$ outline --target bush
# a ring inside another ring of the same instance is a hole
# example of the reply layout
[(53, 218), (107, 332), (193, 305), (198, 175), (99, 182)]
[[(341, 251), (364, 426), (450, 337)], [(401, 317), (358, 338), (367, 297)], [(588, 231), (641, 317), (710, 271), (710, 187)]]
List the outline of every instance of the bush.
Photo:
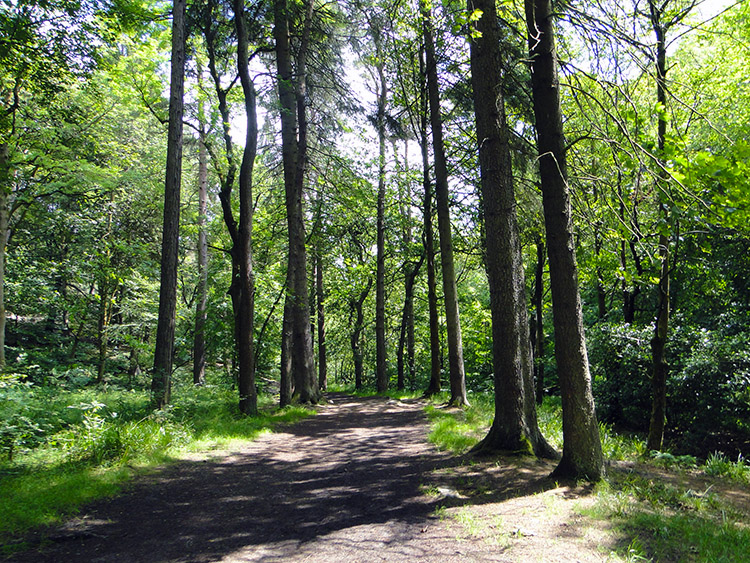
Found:
[(675, 361), (669, 383), (669, 425), (676, 432), (675, 441), (679, 449), (695, 455), (703, 455), (718, 449), (736, 456), (750, 441), (750, 333), (741, 333), (727, 336), (718, 331), (676, 328), (674, 333), (675, 349), (673, 354)]
[[(703, 457), (716, 449), (734, 456), (750, 447), (750, 332), (725, 334), (721, 330), (676, 326), (671, 332), (667, 351), (670, 368), (668, 381), (667, 412), (668, 439), (675, 451)], [(651, 404), (651, 361), (650, 342), (653, 327), (635, 327), (612, 323), (601, 323), (589, 329), (587, 336), (597, 414), (601, 421), (623, 428), (644, 432), (648, 430)]]
[(612, 323), (599, 323), (587, 331), (587, 342), (593, 382), (593, 388), (599, 420), (619, 427), (637, 431), (648, 431), (651, 400), (650, 373), (651, 367), (650, 344), (651, 332), (650, 328)]

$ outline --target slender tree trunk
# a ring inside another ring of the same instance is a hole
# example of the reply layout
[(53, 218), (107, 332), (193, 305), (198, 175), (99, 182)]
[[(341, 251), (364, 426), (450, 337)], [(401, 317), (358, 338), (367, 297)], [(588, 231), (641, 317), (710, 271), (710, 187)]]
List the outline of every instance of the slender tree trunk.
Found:
[[(598, 319), (604, 319), (607, 313), (606, 302), (606, 292), (604, 283), (602, 267), (597, 264), (596, 271), (596, 288), (598, 311)], [(594, 226), (594, 245), (598, 263), (601, 258), (603, 242), (602, 241), (601, 229), (602, 227), (601, 222), (597, 222)]]
[[(647, 445), (649, 451), (660, 451), (663, 446), (664, 431), (666, 423), (666, 385), (669, 368), (666, 359), (665, 351), (668, 335), (670, 307), (670, 241), (668, 231), (664, 228), (659, 228), (658, 255), (660, 263), (660, 273), (658, 287), (658, 307), (654, 330), (654, 335), (651, 341), (652, 361), (652, 405)], [(663, 2), (659, 8), (654, 0), (649, 0), (651, 23), (656, 36), (656, 72), (657, 102), (662, 109), (659, 115), (658, 125), (657, 182), (657, 193), (660, 219), (667, 226), (671, 220), (666, 194), (668, 175), (665, 167), (664, 156), (667, 122), (664, 114), (667, 102), (667, 86), (666, 35), (667, 27), (662, 22), (663, 11), (670, 1)]]
[(361, 292), (357, 298), (352, 298), (350, 302), (351, 311), (356, 314), (356, 320), (350, 337), (350, 341), (353, 354), (353, 358), (355, 371), (355, 389), (360, 390), (363, 385), (363, 355), (361, 347), (361, 335), (364, 322), (363, 306), (371, 288), (373, 279), (369, 278), (367, 287)]
[(244, 0), (234, 0), (235, 26), (237, 37), (237, 51), (238, 69), (245, 100), (245, 109), (247, 123), (245, 145), (239, 176), (239, 215), (238, 244), (240, 291), (238, 354), (239, 366), (239, 375), (238, 380), (240, 413), (252, 415), (257, 413), (257, 396), (255, 382), (255, 358), (253, 346), (254, 326), (254, 303), (255, 281), (252, 258), (252, 230), (253, 208), (252, 186), (254, 162), (256, 157), (258, 132), (256, 106), (256, 91), (249, 72), (248, 47), (248, 38), (244, 15)]
[(11, 182), (9, 150), (7, 143), (0, 141), (0, 371), (4, 370), (6, 362), (5, 353), (5, 341), (7, 314), (5, 303), (5, 276), (7, 247), (10, 230), (10, 208), (9, 195), (11, 191)]
[(377, 216), (377, 256), (376, 281), (376, 392), (385, 393), (388, 388), (387, 358), (385, 316), (386, 301), (385, 290), (385, 221), (386, 169), (385, 107), (387, 96), (387, 88), (385, 80), (384, 63), (378, 38), (380, 30), (374, 30), (377, 56), (377, 68), (379, 80), (379, 91), (377, 97), (377, 128), (379, 144), (378, 169)]
[(432, 219), (433, 215), (432, 208), (432, 185), (430, 180), (427, 137), (426, 110), (422, 117), (420, 136), (420, 145), (422, 157), (423, 173), (424, 205), (423, 211), (424, 225), (424, 243), (427, 266), (427, 279), (430, 345), (430, 380), (425, 393), (427, 397), (440, 393), (442, 388), (441, 375), (440, 332), (438, 309), (433, 228)]
[(554, 35), (553, 11), (550, 0), (525, 0), (526, 18), (531, 62), (533, 103), (536, 122), (540, 172), (547, 239), (555, 334), (555, 354), (560, 382), (563, 411), (563, 457), (552, 475), (597, 480), (604, 472), (602, 449), (591, 390), (591, 381), (586, 351), (574, 245), (566, 160), (566, 153), (561, 114)]
[(167, 157), (163, 231), (162, 238), (161, 273), (159, 311), (152, 383), (151, 389), (154, 405), (159, 409), (169, 403), (171, 394), (171, 377), (173, 357), (177, 295), (177, 280), (180, 198), (182, 159), (182, 134), (185, 56), (185, 16), (186, 0), (174, 0), (173, 7), (171, 71)]
[(537, 250), (537, 259), (535, 275), (534, 307), (535, 311), (535, 318), (534, 329), (535, 333), (534, 342), (535, 375), (536, 385), (536, 401), (538, 405), (542, 405), (545, 388), (545, 340), (543, 318), (544, 272), (544, 268), (546, 260), (546, 251), (544, 242), (539, 235), (536, 242)]
[(207, 277), (208, 255), (208, 244), (206, 228), (207, 202), (208, 172), (207, 151), (201, 135), (199, 142), (198, 199), (198, 243), (197, 247), (198, 261), (198, 281), (195, 320), (195, 326), (193, 352), (193, 383), (199, 386), (205, 384), (205, 365), (206, 361), (205, 330), (207, 315)]
[(327, 389), (327, 350), (325, 324), (325, 305), (324, 278), (322, 254), (322, 249), (319, 242), (319, 246), (316, 253), (316, 285), (317, 307), (318, 361), (318, 383), (320, 391)]
[(407, 359), (410, 381), (413, 381), (414, 373), (414, 317), (413, 319), (414, 286), (420, 269), (425, 257), (425, 253), (423, 253), (418, 261), (404, 267), (408, 270), (405, 275), (405, 290), (404, 305), (402, 311), (401, 325), (399, 338), (398, 361), (398, 390), (405, 390), (404, 369), (404, 346), (407, 350)]
[(486, 266), (490, 291), (493, 343), (493, 364), (495, 395), (495, 417), (488, 435), (474, 448), (475, 452), (511, 451), (517, 453), (550, 456), (555, 454), (541, 434), (537, 422), (533, 375), (533, 363), (528, 330), (524, 271), (518, 230), (510, 151), (502, 88), (502, 65), (495, 0), (468, 0), (468, 11), (480, 10), (482, 14), (476, 24), (479, 35), (471, 40), (471, 67), (481, 178), (481, 188), (486, 236)]
[(435, 169), (437, 209), (443, 283), (446, 317), (451, 395), (450, 404), (456, 406), (468, 405), (466, 393), (462, 340), (458, 304), (458, 300), (452, 242), (452, 229), (450, 219), (448, 173), (444, 150), (437, 69), (433, 32), (431, 9), (425, 0), (420, 0), (426, 55), (426, 66)]
[(285, 297), (283, 315), (281, 340), (280, 387), (280, 406), (285, 406), (291, 404), (293, 393), (292, 354), (293, 324), (293, 303), (289, 294), (291, 283), (291, 271), (288, 269), (285, 285)]
[(108, 348), (108, 334), (107, 311), (109, 298), (107, 284), (106, 280), (100, 280), (99, 285), (99, 301), (97, 325), (98, 353), (97, 372), (96, 383), (98, 384), (103, 382), (106, 365), (106, 360)]

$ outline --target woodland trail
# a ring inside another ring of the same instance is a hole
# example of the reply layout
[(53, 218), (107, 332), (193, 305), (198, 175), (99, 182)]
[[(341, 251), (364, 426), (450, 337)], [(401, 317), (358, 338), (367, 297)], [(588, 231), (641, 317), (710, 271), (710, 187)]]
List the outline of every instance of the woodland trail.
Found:
[(377, 398), (355, 398), (333, 393), (315, 416), (249, 443), (241, 450), (213, 460), (181, 462), (136, 482), (120, 495), (85, 506), (79, 516), (62, 527), (46, 533), (50, 541), (35, 550), (14, 555), (12, 561), (89, 562), (330, 561), (508, 561), (484, 541), (457, 541), (456, 532), (446, 520), (434, 516), (440, 496), (423, 494), (434, 470), (454, 463), (449, 456), (438, 452), (426, 441), (427, 425), (421, 404)]

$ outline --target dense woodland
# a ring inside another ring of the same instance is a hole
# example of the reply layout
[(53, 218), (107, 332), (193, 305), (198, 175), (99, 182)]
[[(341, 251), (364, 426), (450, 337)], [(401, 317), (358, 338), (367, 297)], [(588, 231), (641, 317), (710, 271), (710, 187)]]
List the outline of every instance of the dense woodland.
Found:
[(553, 455), (537, 424), (536, 405), (549, 396), (561, 396), (565, 442), (558, 474), (598, 478), (603, 467), (598, 421), (644, 436), (649, 450), (704, 456), (719, 450), (736, 459), (750, 445), (750, 189), (750, 5), (688, 0), (451, 2), (174, 0), (14, 0), (0, 5), (0, 391), (6, 399), (0, 409), (3, 456), (39, 443), (47, 433), (38, 410), (22, 398), (45, 388), (56, 394), (83, 388), (148, 391), (154, 408), (168, 408), (172, 388), (194, 385), (231, 386), (242, 414), (255, 415), (261, 395), (285, 404), (318, 402), (329, 384), (449, 393), (450, 403), (461, 407), (482, 391), (495, 392), (495, 422), (477, 449)]

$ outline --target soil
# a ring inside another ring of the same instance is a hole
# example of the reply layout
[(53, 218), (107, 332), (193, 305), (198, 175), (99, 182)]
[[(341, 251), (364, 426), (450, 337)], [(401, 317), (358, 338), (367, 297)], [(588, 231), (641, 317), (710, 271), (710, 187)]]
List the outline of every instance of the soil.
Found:
[(317, 415), (246, 444), (242, 449), (210, 458), (180, 462), (134, 482), (121, 495), (89, 504), (66, 524), (37, 533), (33, 549), (12, 556), (12, 562), (178, 562), (297, 561), (320, 562), (411, 561), (610, 561), (619, 538), (605, 524), (583, 519), (576, 507), (592, 501), (586, 486), (561, 486), (547, 478), (554, 465), (550, 462), (513, 459), (476, 460), (438, 452), (426, 439), (428, 429), (421, 402), (329, 394)]

